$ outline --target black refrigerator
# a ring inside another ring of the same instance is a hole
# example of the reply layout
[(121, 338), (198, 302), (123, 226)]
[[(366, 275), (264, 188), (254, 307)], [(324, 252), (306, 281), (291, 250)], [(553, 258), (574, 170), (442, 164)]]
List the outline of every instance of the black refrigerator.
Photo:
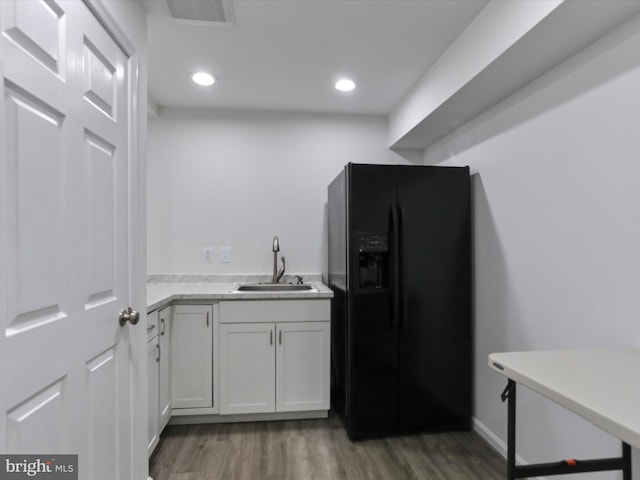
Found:
[(329, 284), (334, 293), (332, 305), (332, 338), (331, 383), (332, 408), (342, 419), (351, 440), (388, 435), (469, 429), (471, 425), (472, 389), (471, 252), (470, 199), (470, 177), (468, 167), (373, 165), (349, 163), (328, 187)]

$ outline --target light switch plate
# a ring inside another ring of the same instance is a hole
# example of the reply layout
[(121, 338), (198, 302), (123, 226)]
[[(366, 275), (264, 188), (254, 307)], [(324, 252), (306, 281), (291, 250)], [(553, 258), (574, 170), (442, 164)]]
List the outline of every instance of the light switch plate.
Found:
[(231, 263), (232, 259), (232, 251), (231, 247), (220, 247), (220, 263)]
[(202, 250), (202, 262), (205, 263), (212, 263), (213, 261), (213, 249), (212, 245), (207, 247), (203, 247)]

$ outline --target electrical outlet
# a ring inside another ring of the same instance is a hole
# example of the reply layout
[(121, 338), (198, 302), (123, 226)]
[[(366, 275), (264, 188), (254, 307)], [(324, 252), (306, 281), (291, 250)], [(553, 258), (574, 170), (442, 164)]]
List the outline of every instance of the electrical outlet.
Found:
[(213, 247), (203, 247), (202, 250), (202, 262), (207, 263), (212, 263), (213, 261)]
[(220, 263), (231, 263), (231, 254), (232, 252), (231, 247), (220, 247)]

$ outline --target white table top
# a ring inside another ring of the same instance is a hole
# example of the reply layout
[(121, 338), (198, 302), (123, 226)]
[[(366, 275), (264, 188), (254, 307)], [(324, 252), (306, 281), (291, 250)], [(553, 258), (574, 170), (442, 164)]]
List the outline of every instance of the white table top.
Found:
[(591, 349), (587, 350), (565, 350), (494, 353), (489, 355), (489, 367), (518, 383), (526, 386), (585, 418), (598, 427), (636, 448), (640, 448), (640, 349), (616, 349), (606, 350)]

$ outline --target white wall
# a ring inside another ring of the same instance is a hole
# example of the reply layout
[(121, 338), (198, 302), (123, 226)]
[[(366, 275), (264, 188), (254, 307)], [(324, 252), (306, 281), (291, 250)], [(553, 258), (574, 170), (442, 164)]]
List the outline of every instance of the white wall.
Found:
[[(326, 264), (326, 228), (325, 207), (327, 186), (348, 162), (363, 163), (407, 163), (403, 159), (386, 148), (386, 121), (383, 117), (259, 112), (222, 112), (162, 109), (160, 115), (149, 120), (148, 179), (148, 273), (272, 273), (273, 257), (271, 249), (273, 235), (279, 235), (281, 254), (286, 257), (288, 273), (322, 273)], [(218, 250), (219, 246), (232, 246), (232, 264), (219, 263)], [(202, 246), (215, 246), (214, 263), (201, 263)]]
[[(640, 53), (640, 18), (635, 18), (496, 107), (480, 116), (425, 152), (425, 164), (470, 165), (473, 173), (475, 248), (475, 415), (479, 428), (496, 444), (506, 441), (506, 407), (498, 398), (507, 380), (487, 368), (487, 356), (490, 352), (583, 347), (640, 347), (640, 318), (637, 299), (640, 293)], [(580, 418), (521, 387), (518, 402), (518, 454), (529, 463), (567, 458), (584, 458), (620, 455), (619, 442)], [(619, 473), (600, 473), (571, 477), (597, 479), (621, 478)], [(636, 466), (640, 452), (634, 451)], [(634, 478), (640, 478), (638, 465)]]

